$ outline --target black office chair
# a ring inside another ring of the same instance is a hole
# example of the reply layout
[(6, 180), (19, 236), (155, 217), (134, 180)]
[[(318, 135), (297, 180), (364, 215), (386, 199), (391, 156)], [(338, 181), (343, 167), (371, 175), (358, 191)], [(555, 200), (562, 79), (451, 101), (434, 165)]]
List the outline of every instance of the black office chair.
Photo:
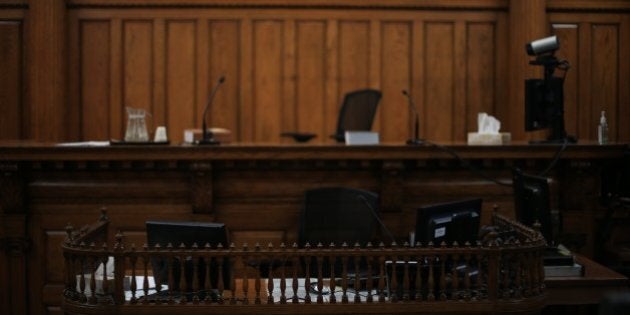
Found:
[[(357, 242), (362, 246), (373, 240), (375, 230), (377, 223), (374, 212), (378, 204), (378, 195), (368, 191), (357, 189), (341, 187), (328, 187), (305, 191), (305, 198), (298, 235), (298, 245), (303, 248), (307, 242), (314, 248), (320, 243), (326, 247), (332, 243), (339, 248), (344, 241), (351, 247)], [(251, 260), (246, 263), (260, 272), (261, 277), (267, 277), (269, 269), (274, 270), (282, 266), (290, 266), (291, 262), (260, 260)], [(325, 264), (324, 273), (328, 274), (330, 269), (329, 264)], [(341, 273), (341, 267), (335, 267), (335, 274)], [(311, 269), (311, 276), (316, 277), (317, 270)], [(310, 263), (314, 266), (314, 260)]]
[(320, 243), (327, 246), (333, 242), (338, 246), (345, 242), (352, 246), (357, 241), (362, 247), (374, 239), (374, 234), (377, 223), (374, 212), (378, 204), (378, 195), (365, 190), (343, 187), (325, 187), (306, 191), (304, 207), (302, 214), (299, 235), (300, 246), (302, 246), (307, 242), (314, 246)]
[[(157, 286), (172, 284), (170, 292), (164, 291), (158, 292), (149, 298), (165, 297), (169, 294), (182, 294), (191, 302), (195, 295), (202, 301), (208, 293), (214, 301), (222, 293), (217, 290), (221, 287), (226, 290), (230, 290), (231, 278), (230, 260), (225, 259), (221, 266), (217, 256), (213, 258), (195, 257), (181, 257), (177, 256), (170, 259), (165, 256), (151, 257), (151, 265)], [(209, 222), (179, 221), (156, 221), (150, 220), (145, 222), (147, 234), (147, 244), (152, 248), (159, 244), (164, 249), (169, 243), (177, 250), (182, 243), (189, 250), (195, 243), (201, 249), (207, 244), (216, 249), (218, 245), (229, 246), (229, 235), (227, 227), (223, 223)], [(212, 281), (207, 285), (213, 289), (206, 292), (206, 278)], [(193, 281), (198, 280), (198, 291), (194, 291)], [(222, 269), (221, 284), (219, 280), (219, 269)], [(184, 287), (180, 287), (181, 280), (184, 280)], [(209, 276), (205, 273), (209, 271)]]
[[(344, 242), (351, 246), (357, 243), (363, 247), (369, 242), (374, 240), (377, 224), (375, 209), (378, 203), (378, 195), (368, 191), (357, 189), (341, 187), (329, 187), (306, 191), (304, 208), (302, 213), (298, 238), (301, 248), (308, 242), (312, 248), (320, 243), (324, 246), (328, 246), (332, 243), (339, 248)], [(343, 269), (342, 262), (339, 257), (332, 263), (327, 256), (322, 263), (322, 277), (341, 277)], [(349, 259), (347, 265), (347, 274), (350, 279), (366, 274), (367, 262), (359, 261), (359, 270), (355, 270), (355, 263), (353, 259)], [(309, 276), (313, 278), (318, 277), (317, 260), (314, 257), (301, 261), (303, 271), (308, 260), (309, 262)], [(334, 276), (331, 268), (334, 264)]]
[(382, 96), (382, 92), (372, 89), (365, 89), (346, 93), (339, 115), (336, 133), (332, 137), (339, 142), (345, 142), (345, 131), (367, 131), (371, 130), (372, 125), (376, 112), (377, 106)]

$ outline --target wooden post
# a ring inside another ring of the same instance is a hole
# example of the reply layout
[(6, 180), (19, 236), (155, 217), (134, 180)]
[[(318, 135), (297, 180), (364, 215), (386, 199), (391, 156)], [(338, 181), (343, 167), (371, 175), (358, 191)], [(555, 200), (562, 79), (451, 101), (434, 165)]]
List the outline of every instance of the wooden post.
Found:
[(4, 279), (0, 285), (0, 314), (27, 314), (29, 307), (27, 269), (28, 257), (31, 246), (27, 233), (27, 212), (24, 204), (25, 188), (24, 177), (17, 163), (3, 162), (0, 166), (0, 210), (0, 278)]
[(525, 132), (524, 117), (524, 80), (528, 78), (542, 77), (539, 67), (535, 67), (528, 64), (530, 59), (526, 52), (525, 45), (529, 42), (549, 35), (545, 0), (510, 0), (509, 11), (509, 52), (510, 60), (508, 60), (509, 68), (505, 69), (508, 80), (508, 109), (506, 109), (508, 119), (506, 128), (511, 131), (513, 140), (519, 140), (530, 139)]
[(126, 264), (125, 261), (125, 257), (124, 253), (125, 247), (123, 242), (124, 238), (123, 234), (119, 231), (115, 236), (115, 244), (113, 249), (114, 253), (114, 293), (113, 297), (115, 305), (120, 305), (125, 303), (124, 285), (125, 269)]

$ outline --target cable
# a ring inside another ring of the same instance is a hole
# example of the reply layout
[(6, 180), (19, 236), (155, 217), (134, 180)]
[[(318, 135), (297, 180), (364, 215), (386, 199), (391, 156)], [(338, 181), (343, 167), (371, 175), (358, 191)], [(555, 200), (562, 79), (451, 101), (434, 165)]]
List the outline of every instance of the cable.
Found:
[(565, 137), (561, 147), (559, 149), (554, 156), (552, 160), (545, 170), (544, 168), (544, 170), (537, 176), (545, 177), (545, 176), (555, 165), (559, 160), (562, 153), (563, 153), (567, 146), (568, 142), (569, 142), (567, 137)]
[[(512, 183), (503, 182), (489, 176), (478, 169), (471, 164), (466, 160), (461, 157), (457, 152), (452, 149), (442, 145), (425, 140), (423, 141), (429, 145), (437, 148), (449, 154), (455, 158), (459, 161), (471, 171), (482, 178), (492, 182), (498, 185), (510, 187), (512, 186)], [(550, 163), (538, 176), (544, 177), (552, 169), (553, 169), (559, 160), (562, 153), (565, 151), (568, 144), (569, 143), (568, 138), (565, 137), (562, 145), (554, 155)]]
[(467, 161), (462, 158), (453, 150), (445, 146), (441, 145), (425, 140), (425, 143), (437, 148), (449, 154), (454, 157), (464, 165), (472, 172), (481, 177), (498, 185), (511, 187), (513, 185), (510, 183), (502, 182), (496, 179), (492, 178), (478, 169), (476, 168)]

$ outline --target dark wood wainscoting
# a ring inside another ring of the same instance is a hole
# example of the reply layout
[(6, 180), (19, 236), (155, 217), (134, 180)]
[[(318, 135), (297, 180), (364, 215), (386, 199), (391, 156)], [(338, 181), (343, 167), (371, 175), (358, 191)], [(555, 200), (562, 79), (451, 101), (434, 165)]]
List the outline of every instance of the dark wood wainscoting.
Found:
[[(305, 190), (325, 186), (349, 186), (373, 191), (381, 195), (380, 211), (384, 222), (398, 240), (404, 241), (414, 226), (416, 208), (425, 204), (481, 196), (484, 201), (482, 221), (486, 223), (494, 205), (498, 205), (500, 213), (513, 217), (512, 188), (492, 182), (488, 178), (510, 184), (512, 167), (518, 166), (532, 173), (539, 173), (551, 164), (561, 146), (516, 144), (496, 147), (458, 145), (417, 147), (393, 144), (357, 147), (337, 145), (225, 145), (217, 147), (157, 146), (63, 147), (48, 145), (18, 143), (1, 146), (0, 210), (1, 270), (5, 280), (0, 288), (7, 310), (28, 310), (21, 313), (41, 314), (58, 309), (62, 292), (63, 269), (60, 244), (63, 240), (68, 222), (78, 226), (92, 222), (101, 207), (106, 207), (109, 215), (125, 233), (128, 242), (141, 246), (146, 241), (144, 222), (148, 219), (169, 219), (225, 222), (231, 232), (231, 239), (237, 244), (293, 243), (297, 237), (299, 217)], [(620, 163), (627, 146), (579, 144), (567, 146), (547, 175), (552, 178), (552, 206), (563, 213), (564, 231), (570, 244), (581, 253), (592, 257), (598, 218), (604, 215), (599, 200), (602, 171)]]

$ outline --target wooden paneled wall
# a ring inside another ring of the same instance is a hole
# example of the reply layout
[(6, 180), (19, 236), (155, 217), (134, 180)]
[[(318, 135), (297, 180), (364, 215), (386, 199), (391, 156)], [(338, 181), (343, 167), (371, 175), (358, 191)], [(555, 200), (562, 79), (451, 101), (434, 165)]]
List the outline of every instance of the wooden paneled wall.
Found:
[(282, 131), (305, 131), (317, 133), (319, 142), (330, 141), (328, 137), (335, 129), (340, 104), (345, 93), (356, 89), (375, 88), (384, 92), (375, 126), (384, 141), (404, 141), (409, 135), (409, 109), (401, 89), (410, 90), (424, 118), (423, 135), (434, 140), (463, 140), (467, 131), (476, 126), (476, 112), (482, 111), (494, 112), (499, 101), (497, 92), (506, 87), (496, 76), (499, 66), (497, 55), (504, 55), (506, 13), (501, 10), (457, 12), (401, 10), (277, 9), (189, 9), (82, 9), (70, 10), (70, 86), (77, 91), (70, 94), (71, 118), (77, 121), (70, 133), (82, 139), (120, 138), (125, 130), (125, 106), (145, 108), (152, 113), (155, 125), (167, 125), (172, 140), (181, 140), (182, 129), (201, 125), (202, 113), (210, 90), (220, 76), (225, 75), (226, 81), (217, 94), (208, 117), (212, 125), (231, 129), (239, 141), (278, 142)]
[[(207, 117), (212, 126), (229, 128), (238, 142), (289, 142), (279, 134), (284, 131), (316, 132), (316, 142), (330, 142), (344, 93), (357, 89), (374, 88), (384, 92), (374, 125), (385, 142), (402, 142), (410, 136), (410, 111), (401, 90), (408, 89), (421, 114), (421, 137), (437, 141), (464, 141), (467, 132), (476, 130), (476, 114), (483, 110), (501, 119), (504, 131), (510, 131), (517, 140), (544, 136), (539, 133), (525, 133), (523, 121), (523, 79), (539, 75), (542, 70), (528, 64), (524, 43), (554, 33), (561, 37), (561, 49), (557, 55), (571, 63), (566, 86), (567, 131), (582, 140), (594, 140), (599, 111), (607, 110), (611, 124), (611, 140), (630, 141), (630, 127), (623, 122), (630, 112), (630, 61), (623, 57), (630, 55), (630, 2), (621, 0), (593, 1), (562, 0), (386, 1), (353, 1), (301, 0), (297, 1), (151, 0), (111, 1), (92, 0), (14, 1), (28, 3), (23, 15), (41, 18), (28, 20), (30, 29), (51, 33), (46, 36), (24, 35), (23, 19), (13, 6), (0, 9), (2, 51), (3, 79), (1, 108), (12, 115), (0, 130), (0, 139), (27, 138), (42, 140), (103, 140), (123, 137), (126, 121), (125, 106), (144, 108), (152, 114), (150, 129), (165, 124), (172, 142), (181, 142), (183, 129), (200, 126), (204, 107), (211, 88), (223, 74), (227, 80), (218, 91)], [(48, 44), (53, 41), (67, 43), (59, 46)]]
[(24, 18), (25, 12), (24, 8), (14, 7), (4, 9), (0, 8), (0, 114), (0, 139), (18, 139), (25, 138), (23, 121), (25, 120), (24, 105), (24, 96), (23, 91), (24, 85), (23, 72), (24, 52), (23, 48), (24, 42)]
[(612, 138), (626, 141), (630, 140), (630, 125), (627, 121), (630, 117), (630, 58), (630, 15), (613, 13), (599, 14), (554, 12), (549, 15), (552, 32), (558, 35), (562, 45), (558, 54), (569, 61), (572, 67), (569, 71), (565, 84), (565, 119), (567, 132), (585, 139), (597, 139), (597, 130), (594, 126), (599, 119), (601, 111), (606, 111)]

